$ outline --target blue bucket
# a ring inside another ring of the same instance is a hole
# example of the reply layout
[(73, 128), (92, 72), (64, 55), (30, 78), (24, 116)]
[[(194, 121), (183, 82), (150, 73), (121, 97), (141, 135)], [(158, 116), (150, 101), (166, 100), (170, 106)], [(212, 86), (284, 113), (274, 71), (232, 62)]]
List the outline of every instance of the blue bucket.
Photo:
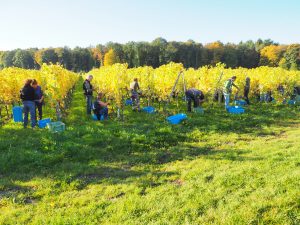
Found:
[(178, 115), (174, 115), (167, 118), (167, 121), (172, 124), (178, 124), (182, 121), (186, 119), (187, 119), (187, 115), (185, 114), (176, 114)]
[(125, 104), (126, 106), (131, 105), (133, 105), (133, 103), (131, 99), (127, 99), (125, 102)]
[(46, 119), (45, 119), (38, 121), (38, 124), (39, 128), (44, 128), (48, 125), (47, 124), (51, 122), (51, 120), (52, 119), (48, 118)]
[(12, 112), (13, 110), (13, 118), (14, 122), (23, 122), (23, 107), (19, 106), (14, 106)]
[[(95, 113), (94, 115), (93, 113), (92, 118), (94, 121), (98, 121), (98, 119)], [(103, 121), (104, 119), (104, 115), (101, 115), (100, 120)]]
[(155, 113), (155, 108), (150, 106), (146, 107), (144, 107), (143, 110), (145, 112), (151, 114)]
[(231, 106), (227, 108), (227, 111), (232, 114), (241, 114), (245, 112), (245, 109), (240, 106)]

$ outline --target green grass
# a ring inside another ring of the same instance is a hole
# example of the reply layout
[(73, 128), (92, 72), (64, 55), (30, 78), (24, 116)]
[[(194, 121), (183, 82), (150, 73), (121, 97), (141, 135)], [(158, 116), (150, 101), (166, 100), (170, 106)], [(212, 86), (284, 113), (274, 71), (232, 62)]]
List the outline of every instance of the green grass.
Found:
[[(62, 134), (53, 134), (45, 130), (22, 129), (20, 124), (9, 123), (0, 128), (0, 224), (300, 224), (300, 129), (299, 108), (286, 106), (268, 105), (254, 105), (247, 108), (247, 113), (242, 115), (227, 114), (221, 106), (206, 106), (205, 115), (189, 114), (189, 119), (180, 125), (171, 126), (165, 121), (166, 113), (152, 115), (131, 112), (130, 108), (126, 108), (124, 121), (111, 120), (100, 123), (91, 120), (84, 115), (84, 100), (79, 85), (74, 94), (72, 105), (65, 120), (68, 129)], [(184, 106), (170, 108), (171, 113), (183, 111)]]

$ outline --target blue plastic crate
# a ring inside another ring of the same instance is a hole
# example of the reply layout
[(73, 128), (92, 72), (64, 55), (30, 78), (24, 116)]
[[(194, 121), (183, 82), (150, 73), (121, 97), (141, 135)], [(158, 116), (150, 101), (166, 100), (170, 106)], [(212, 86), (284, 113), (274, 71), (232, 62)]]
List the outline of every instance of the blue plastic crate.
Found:
[(38, 123), (39, 128), (44, 128), (48, 125), (47, 124), (51, 122), (51, 119), (49, 118), (41, 120), (39, 120)]
[(238, 106), (242, 106), (247, 105), (247, 102), (244, 100), (236, 100), (235, 99), (234, 104)]
[(296, 105), (296, 101), (294, 100), (289, 100), (288, 103), (290, 105)]
[[(92, 118), (94, 121), (98, 121), (98, 119), (95, 113), (94, 115), (93, 113)], [(100, 120), (103, 121), (104, 120), (104, 116), (102, 115), (101, 114)]]
[(245, 109), (240, 106), (231, 106), (227, 108), (227, 111), (232, 114), (241, 114), (245, 112)]
[(197, 107), (196, 109), (195, 107), (193, 111), (198, 114), (204, 114), (204, 109), (201, 107)]
[(131, 99), (127, 99), (125, 102), (125, 104), (126, 106), (131, 105), (133, 105), (133, 103)]
[(23, 122), (23, 107), (19, 106), (14, 106), (12, 112), (13, 110), (13, 118), (14, 122)]
[(167, 118), (167, 121), (172, 124), (178, 124), (182, 121), (186, 119), (187, 119), (187, 115), (185, 114), (176, 114), (178, 115), (174, 115)]
[(143, 110), (145, 112), (151, 114), (155, 113), (155, 108), (151, 106), (147, 106), (149, 107), (144, 107)]

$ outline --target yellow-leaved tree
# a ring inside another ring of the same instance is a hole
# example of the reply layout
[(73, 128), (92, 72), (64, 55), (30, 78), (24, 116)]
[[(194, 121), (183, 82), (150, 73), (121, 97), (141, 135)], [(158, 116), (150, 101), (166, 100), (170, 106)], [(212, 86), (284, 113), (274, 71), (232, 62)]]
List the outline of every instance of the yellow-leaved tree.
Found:
[(270, 65), (274, 67), (278, 66), (281, 59), (286, 49), (286, 46), (279, 45), (281, 46), (275, 45), (270, 45), (265, 47), (260, 51), (261, 55), (260, 61), (260, 65), (264, 66), (266, 65)]
[(118, 57), (113, 49), (111, 49), (105, 54), (104, 59), (104, 66), (110, 66), (114, 64), (119, 63), (120, 61)]

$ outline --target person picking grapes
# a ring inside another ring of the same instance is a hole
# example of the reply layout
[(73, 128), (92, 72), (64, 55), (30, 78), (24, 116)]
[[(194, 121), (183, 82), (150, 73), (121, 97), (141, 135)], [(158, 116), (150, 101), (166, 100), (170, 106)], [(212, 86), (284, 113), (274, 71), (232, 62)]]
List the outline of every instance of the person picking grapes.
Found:
[(24, 119), (24, 128), (27, 128), (28, 122), (28, 117), (30, 113), (31, 126), (33, 129), (36, 125), (36, 117), (35, 98), (35, 90), (32, 86), (32, 81), (31, 79), (27, 79), (25, 82), (24, 86), (20, 91), (20, 97), (22, 101), (23, 105)]
[(35, 104), (36, 108), (38, 111), (39, 116), (39, 120), (42, 120), (42, 116), (43, 114), (42, 110), (44, 101), (44, 97), (43, 92), (41, 88), (38, 84), (38, 82), (34, 79), (32, 82), (32, 86), (35, 90), (35, 99), (36, 97)]
[(250, 78), (248, 77), (246, 77), (244, 89), (244, 98), (248, 106), (250, 103), (249, 99), (250, 85)]
[(109, 118), (108, 117), (108, 107), (109, 103), (106, 103), (102, 101), (103, 95), (103, 93), (98, 93), (97, 98), (97, 99), (94, 103), (93, 107), (93, 111), (96, 116), (98, 120), (101, 120), (101, 116), (102, 117), (105, 119)]
[(133, 110), (137, 110), (140, 111), (140, 107), (139, 94), (140, 87), (138, 81), (137, 77), (136, 79), (135, 77), (134, 80), (130, 85), (131, 96), (132, 102), (132, 106)]
[(239, 89), (234, 83), (237, 77), (235, 76), (233, 76), (224, 83), (223, 93), (224, 93), (225, 104), (225, 108), (226, 110), (229, 106), (230, 100), (230, 96), (232, 92), (232, 86), (234, 86), (239, 92)]
[(86, 102), (86, 109), (87, 115), (91, 115), (91, 113), (93, 102), (92, 104), (93, 96), (93, 92), (94, 90), (92, 85), (91, 82), (93, 80), (93, 76), (92, 75), (88, 75), (86, 79), (83, 84), (84, 96), (85, 94)]
[(196, 108), (203, 104), (205, 96), (204, 96), (203, 92), (197, 89), (193, 88), (189, 89), (185, 92), (185, 93), (188, 103), (188, 112), (191, 112), (192, 110), (192, 101), (194, 104), (194, 108)]

